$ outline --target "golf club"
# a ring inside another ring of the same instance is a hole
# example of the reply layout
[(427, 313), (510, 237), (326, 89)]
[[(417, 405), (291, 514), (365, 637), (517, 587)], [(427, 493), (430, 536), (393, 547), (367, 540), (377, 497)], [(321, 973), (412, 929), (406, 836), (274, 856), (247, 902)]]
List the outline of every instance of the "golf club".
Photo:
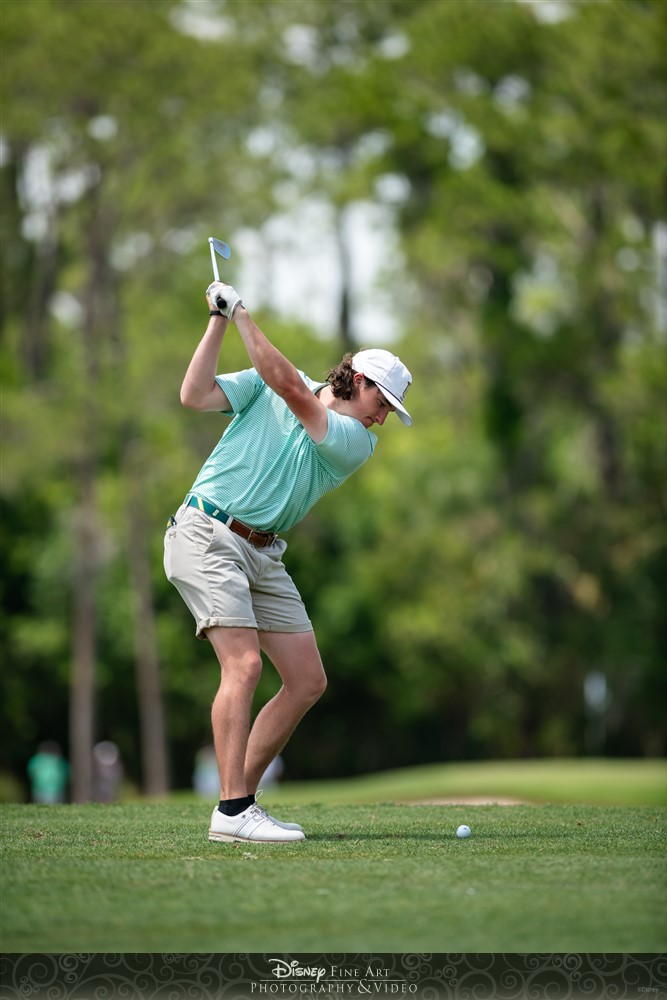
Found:
[[(227, 261), (231, 255), (231, 250), (227, 243), (213, 237), (209, 237), (208, 242), (209, 242), (213, 271), (214, 277), (216, 281), (220, 281), (217, 258), (218, 255)], [(222, 309), (226, 307), (226, 300), (221, 296), (217, 296), (215, 300), (215, 304), (218, 308)]]

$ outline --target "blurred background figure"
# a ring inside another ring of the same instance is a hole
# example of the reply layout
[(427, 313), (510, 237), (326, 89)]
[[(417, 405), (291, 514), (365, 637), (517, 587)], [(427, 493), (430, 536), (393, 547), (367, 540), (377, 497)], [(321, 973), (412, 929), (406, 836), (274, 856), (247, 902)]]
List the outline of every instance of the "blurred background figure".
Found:
[(28, 761), (27, 770), (31, 786), (31, 797), (33, 802), (50, 804), (64, 802), (69, 774), (69, 766), (62, 754), (61, 747), (55, 741), (45, 741), (39, 745), (36, 754)]
[(116, 744), (110, 741), (102, 741), (95, 745), (93, 752), (93, 801), (106, 803), (115, 801), (118, 797), (124, 772), (119, 749)]
[(195, 756), (195, 764), (193, 774), (193, 787), (197, 794), (203, 798), (219, 797), (219, 778), (215, 752), (211, 744), (200, 749)]

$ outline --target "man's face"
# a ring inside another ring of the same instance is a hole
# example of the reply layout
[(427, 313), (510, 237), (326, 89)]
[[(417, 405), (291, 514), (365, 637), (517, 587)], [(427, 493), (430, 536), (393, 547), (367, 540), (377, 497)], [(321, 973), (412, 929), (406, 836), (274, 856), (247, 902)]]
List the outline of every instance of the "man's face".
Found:
[(389, 413), (394, 412), (394, 409), (383, 394), (374, 384), (368, 385), (363, 374), (357, 373), (354, 380), (357, 388), (356, 394), (350, 402), (350, 409), (349, 414), (357, 419), (368, 429), (375, 424), (382, 425)]

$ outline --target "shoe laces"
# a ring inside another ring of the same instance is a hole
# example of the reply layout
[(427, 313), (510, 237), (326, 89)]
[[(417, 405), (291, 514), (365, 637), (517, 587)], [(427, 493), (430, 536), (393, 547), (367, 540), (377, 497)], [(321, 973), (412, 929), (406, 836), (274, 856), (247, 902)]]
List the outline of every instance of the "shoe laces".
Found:
[(254, 804), (258, 810), (262, 813), (268, 818), (270, 818), (266, 808), (259, 804), (257, 800), (263, 795), (263, 789), (258, 789), (255, 793), (255, 802)]
[(255, 816), (274, 825), (276, 825), (274, 822), (272, 817), (267, 813), (266, 809), (256, 803), (254, 803), (250, 808), (250, 812)]
[[(256, 801), (254, 805), (257, 810), (262, 814), (264, 818), (275, 825), (278, 825), (275, 820), (274, 817), (269, 814), (265, 807), (262, 806)], [(264, 794), (264, 789), (258, 789), (255, 793), (255, 798), (256, 800)]]

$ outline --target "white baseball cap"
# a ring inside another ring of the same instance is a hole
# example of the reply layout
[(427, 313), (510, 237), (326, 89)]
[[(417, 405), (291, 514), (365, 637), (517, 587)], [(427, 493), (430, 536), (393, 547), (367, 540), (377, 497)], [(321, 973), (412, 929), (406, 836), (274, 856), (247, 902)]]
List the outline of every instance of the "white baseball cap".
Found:
[(403, 400), (412, 380), (411, 373), (398, 357), (383, 349), (367, 349), (358, 352), (353, 356), (351, 364), (354, 371), (363, 373), (366, 377), (375, 383), (377, 387), (396, 411), (399, 418), (406, 426), (412, 426), (412, 418), (403, 405)]

